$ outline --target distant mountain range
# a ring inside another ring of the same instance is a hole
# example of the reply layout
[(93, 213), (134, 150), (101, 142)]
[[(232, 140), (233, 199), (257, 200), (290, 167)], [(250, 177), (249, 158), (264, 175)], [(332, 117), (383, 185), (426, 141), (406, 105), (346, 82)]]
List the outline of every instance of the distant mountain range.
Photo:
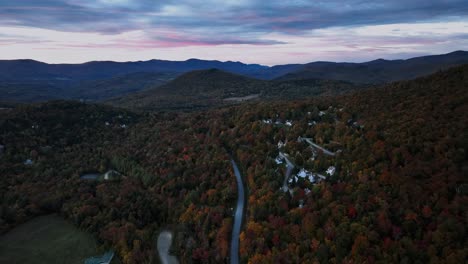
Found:
[(245, 75), (266, 71), (270, 68), (269, 67), (256, 64), (245, 64), (238, 62), (226, 62), (192, 59), (184, 61), (175, 61), (155, 60), (131, 62), (96, 61), (79, 64), (49, 64), (32, 60), (6, 60), (0, 61), (0, 80), (32, 80), (36, 81), (43, 80), (53, 80), (77, 82), (77, 81), (105, 79), (137, 72), (162, 72), (183, 73), (195, 70), (215, 68), (234, 73)]
[(283, 80), (291, 80), (315, 78), (337, 80), (343, 80), (358, 83), (377, 84), (386, 83), (394, 81), (414, 79), (421, 76), (428, 75), (437, 71), (468, 63), (468, 52), (464, 51), (458, 51), (447, 54), (419, 57), (403, 60), (386, 60), (382, 59), (361, 63), (345, 63), (323, 62), (315, 62), (303, 65), (296, 70), (277, 78)]
[[(130, 62), (97, 61), (80, 64), (49, 64), (31, 60), (0, 60), (0, 101), (30, 102), (57, 99), (68, 99), (105, 100), (160, 86), (180, 75), (188, 72), (200, 70), (215, 69), (261, 80), (293, 81), (310, 80), (335, 80), (363, 84), (379, 84), (394, 81), (411, 79), (455, 66), (468, 63), (468, 51), (457, 51), (448, 54), (419, 57), (406, 60), (385, 60), (381, 59), (363, 63), (314, 62), (307, 64), (299, 64), (279, 65), (270, 67), (257, 64), (246, 64), (239, 62), (226, 62), (192, 59), (184, 61), (173, 61), (157, 60)], [(226, 84), (225, 80), (220, 82)]]

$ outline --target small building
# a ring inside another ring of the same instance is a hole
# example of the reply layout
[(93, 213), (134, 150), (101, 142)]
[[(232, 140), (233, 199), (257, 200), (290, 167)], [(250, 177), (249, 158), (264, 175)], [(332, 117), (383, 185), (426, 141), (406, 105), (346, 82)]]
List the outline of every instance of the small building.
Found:
[(304, 207), (304, 200), (300, 199), (302, 200), (299, 200), (299, 206), (297, 207), (302, 208)]
[(0, 156), (4, 153), (5, 149), (5, 146), (1, 144), (0, 145)]
[(312, 172), (308, 171), (303, 168), (302, 168), (298, 174), (297, 173), (297, 177), (303, 178), (304, 179), (308, 179), (309, 182), (314, 183), (315, 183), (316, 180), (314, 174)]
[(126, 128), (128, 126), (125, 124), (120, 125), (121, 128)]
[(270, 119), (263, 119), (262, 122), (266, 124), (272, 124), (272, 120)]
[(336, 170), (337, 169), (333, 166), (331, 166), (327, 169), (326, 173), (331, 176), (334, 175), (334, 174)]
[(120, 177), (121, 174), (118, 172), (114, 170), (110, 170), (105, 173), (104, 174), (104, 180), (113, 180), (119, 177)]
[(285, 125), (290, 127), (294, 124), (293, 123), (291, 120), (286, 120)]
[(278, 147), (278, 149), (280, 149), (286, 146), (287, 145), (287, 141), (284, 142), (280, 140), (277, 145)]
[(275, 159), (276, 164), (278, 165), (283, 164), (283, 158), (279, 156)]
[(107, 126), (111, 125), (110, 124), (110, 123), (106, 121), (105, 124)]
[(33, 161), (30, 159), (28, 159), (24, 161), (24, 165), (30, 166), (33, 165)]
[(306, 169), (301, 169), (299, 173), (297, 175), (298, 177), (305, 178), (307, 177), (308, 171), (304, 170)]
[(316, 180), (313, 174), (309, 174), (308, 177), (309, 182), (314, 183), (315, 183)]

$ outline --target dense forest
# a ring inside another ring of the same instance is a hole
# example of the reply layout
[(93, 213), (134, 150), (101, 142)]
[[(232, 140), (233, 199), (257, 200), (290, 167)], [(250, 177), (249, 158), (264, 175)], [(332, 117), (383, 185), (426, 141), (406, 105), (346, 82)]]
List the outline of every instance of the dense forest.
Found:
[[(155, 241), (158, 230), (169, 226), (175, 233), (174, 253), (184, 263), (224, 262), (228, 260), (233, 210), (237, 195), (235, 178), (229, 161), (231, 157), (237, 159), (248, 191), (247, 208), (240, 240), (240, 255), (242, 262), (266, 263), (463, 263), (468, 258), (467, 223), (468, 186), (467, 141), (468, 117), (468, 66), (462, 66), (414, 80), (394, 83), (345, 95), (300, 100), (256, 102), (192, 112), (134, 112), (109, 106), (63, 101), (58, 101), (0, 110), (0, 202), (0, 232), (4, 232), (36, 216), (53, 212), (58, 213), (82, 229), (91, 233), (106, 246), (114, 248), (124, 263), (148, 263), (156, 261)], [(295, 166), (291, 174), (299, 175), (302, 170), (326, 176), (322, 181), (298, 177), (287, 183), (287, 192), (282, 187), (287, 169), (284, 162), (277, 162), (279, 153), (284, 153)], [(104, 172), (111, 169), (121, 172), (122, 177), (108, 181), (93, 181), (80, 179), (80, 175), (89, 172)], [(301, 138), (308, 138), (334, 154), (330, 155), (311, 146)]]
[(329, 96), (345, 94), (353, 91), (366, 89), (370, 85), (358, 85), (348, 82), (331, 80), (311, 79), (280, 81), (268, 81), (255, 79), (222, 71), (218, 69), (211, 69), (188, 72), (165, 84), (121, 97), (117, 97), (107, 100), (106, 103), (117, 107), (124, 107), (138, 111), (142, 110), (146, 111), (165, 110), (179, 110), (183, 109), (191, 111), (209, 108), (224, 106), (246, 101), (286, 100), (309, 98), (312, 96)]

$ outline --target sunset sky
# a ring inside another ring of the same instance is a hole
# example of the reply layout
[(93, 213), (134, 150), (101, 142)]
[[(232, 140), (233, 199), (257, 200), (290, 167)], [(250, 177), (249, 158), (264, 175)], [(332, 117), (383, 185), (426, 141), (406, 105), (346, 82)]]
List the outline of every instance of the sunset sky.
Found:
[(251, 1), (243, 0), (189, 0), (167, 1), (135, 0), (18, 0), (14, 1), (0, 0), (0, 59), (13, 59), (26, 58), (52, 63), (75, 63), (96, 60), (130, 61), (155, 59), (184, 60), (191, 58), (238, 61), (270, 65), (292, 63), (302, 63), (320, 60), (361, 62), (378, 58), (392, 59), (444, 53), (468, 49), (468, 5), (466, 0), (387, 0), (364, 1), (356, 0), (302, 1), (268, 0)]

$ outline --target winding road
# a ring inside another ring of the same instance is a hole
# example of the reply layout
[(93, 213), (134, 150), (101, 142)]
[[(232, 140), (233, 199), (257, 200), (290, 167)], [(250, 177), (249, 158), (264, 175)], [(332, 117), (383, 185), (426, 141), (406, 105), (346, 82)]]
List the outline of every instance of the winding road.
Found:
[(157, 241), (157, 249), (160, 257), (161, 263), (166, 264), (177, 264), (179, 263), (176, 257), (171, 255), (170, 254), (169, 252), (171, 244), (173, 239), (173, 235), (172, 232), (168, 231), (162, 231), (159, 235)]
[(239, 170), (235, 161), (231, 159), (231, 163), (236, 177), (237, 182), (238, 196), (236, 209), (235, 213), (234, 224), (232, 234), (231, 248), (230, 255), (230, 264), (239, 264), (239, 239), (242, 222), (244, 209), (245, 199), (244, 188), (241, 175)]

